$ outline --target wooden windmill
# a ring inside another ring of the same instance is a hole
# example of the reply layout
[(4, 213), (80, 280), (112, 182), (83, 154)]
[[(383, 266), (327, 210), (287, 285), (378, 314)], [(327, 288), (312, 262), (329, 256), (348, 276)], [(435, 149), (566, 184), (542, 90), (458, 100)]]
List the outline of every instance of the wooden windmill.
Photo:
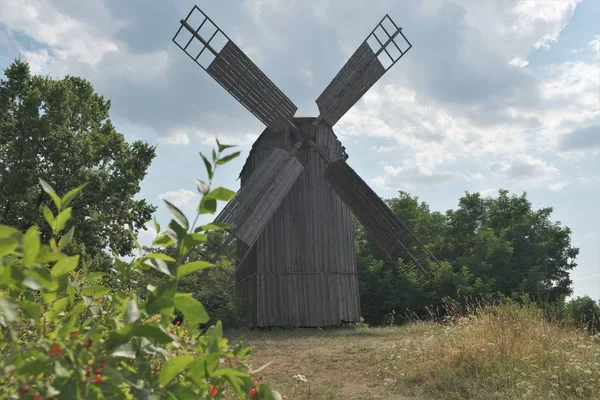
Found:
[(239, 262), (236, 274), (236, 288), (246, 301), (249, 321), (252, 326), (286, 326), (309, 327), (338, 325), (342, 322), (354, 322), (360, 320), (360, 309), (351, 212), (375, 239), (386, 254), (396, 261), (400, 256), (420, 269), (424, 258), (435, 258), (347, 163), (345, 150), (331, 128), (365, 93), (368, 89), (412, 47), (400, 28), (386, 15), (358, 48), (316, 101), (320, 113), (318, 117), (304, 118), (293, 117), (297, 108), (206, 14), (194, 5), (172, 40), (267, 127), (253, 145), (241, 173), (241, 188), (216, 219), (234, 224), (230, 238), (237, 238)]

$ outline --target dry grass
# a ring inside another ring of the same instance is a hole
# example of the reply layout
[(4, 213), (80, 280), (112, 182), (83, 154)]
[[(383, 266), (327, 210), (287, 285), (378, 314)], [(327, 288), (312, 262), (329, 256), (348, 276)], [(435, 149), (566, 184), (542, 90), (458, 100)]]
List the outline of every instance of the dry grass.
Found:
[[(585, 333), (560, 327), (545, 320), (538, 309), (532, 307), (498, 306), (486, 308), (471, 317), (457, 319), (453, 324), (416, 323), (400, 327), (327, 330), (302, 330), (257, 332), (239, 331), (229, 332), (229, 338), (243, 340), (255, 348), (255, 366), (273, 361), (262, 373), (266, 382), (289, 399), (480, 399), (600, 399), (600, 340)], [(297, 374), (306, 376), (307, 383), (292, 377)]]

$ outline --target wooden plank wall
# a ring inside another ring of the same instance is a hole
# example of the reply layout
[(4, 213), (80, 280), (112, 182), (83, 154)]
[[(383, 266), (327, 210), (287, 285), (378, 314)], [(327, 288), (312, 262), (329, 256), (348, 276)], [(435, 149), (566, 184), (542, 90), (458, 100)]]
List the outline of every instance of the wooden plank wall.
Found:
[[(326, 166), (320, 157), (311, 149), (303, 148), (296, 155), (305, 168), (259, 237), (237, 274), (237, 286), (240, 293), (246, 297), (249, 310), (250, 324), (254, 326), (287, 326), (310, 327), (339, 325), (343, 321), (359, 321), (360, 309), (353, 239), (353, 229), (350, 211), (341, 201), (324, 177)], [(274, 134), (267, 129), (254, 145), (242, 173), (242, 185), (246, 184), (253, 171), (268, 157), (272, 148), (291, 147), (293, 138), (286, 134)], [(314, 139), (333, 160), (339, 158), (342, 153), (341, 145), (330, 128), (325, 124), (321, 124)], [(315, 118), (299, 119), (295, 123), (300, 124), (304, 121), (312, 122)], [(239, 249), (241, 256), (245, 250), (242, 245)]]

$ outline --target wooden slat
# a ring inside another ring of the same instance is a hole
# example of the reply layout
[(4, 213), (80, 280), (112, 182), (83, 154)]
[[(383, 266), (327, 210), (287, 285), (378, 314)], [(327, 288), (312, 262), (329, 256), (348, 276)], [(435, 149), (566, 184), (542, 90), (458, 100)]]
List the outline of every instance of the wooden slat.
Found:
[(340, 118), (369, 90), (386, 71), (381, 63), (366, 41), (357, 49), (357, 50), (319, 97), (316, 101), (320, 112), (320, 118), (324, 120), (331, 126), (335, 125)]
[(235, 225), (233, 234), (250, 248), (252, 246), (304, 168), (295, 157), (286, 151), (279, 149), (273, 149), (270, 157), (263, 162), (249, 181), (228, 204), (217, 218), (218, 222), (231, 223)]
[(291, 123), (297, 108), (291, 101), (232, 41), (228, 41), (208, 67), (205, 70), (261, 121), (268, 127), (274, 127), (280, 119)]
[(338, 160), (330, 165), (327, 169), (325, 176), (336, 192), (344, 202), (352, 211), (369, 232), (375, 236), (378, 240), (387, 250), (391, 248), (394, 256), (401, 254), (401, 247), (397, 244), (397, 240), (408, 232), (403, 224), (380, 198), (344, 160)]

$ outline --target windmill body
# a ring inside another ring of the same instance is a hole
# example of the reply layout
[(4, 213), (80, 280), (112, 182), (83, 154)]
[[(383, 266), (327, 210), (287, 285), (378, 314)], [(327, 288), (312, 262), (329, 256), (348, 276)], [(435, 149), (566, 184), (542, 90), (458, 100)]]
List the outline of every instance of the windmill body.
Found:
[[(254, 143), (241, 173), (241, 188), (215, 220), (233, 224), (229, 237), (237, 239), (239, 261), (236, 272), (236, 288), (246, 301), (248, 319), (252, 326), (287, 326), (308, 327), (331, 326), (360, 320), (360, 309), (353, 239), (352, 213), (358, 219), (391, 259), (405, 257), (420, 269), (422, 261), (433, 256), (364, 181), (346, 163), (347, 156), (344, 148), (334, 133), (333, 126), (364, 94), (368, 89), (412, 47), (398, 26), (386, 15), (358, 48), (316, 101), (320, 112), (317, 118), (295, 118), (297, 107), (221, 30), (204, 12), (195, 6), (181, 23), (173, 41), (237, 100), (268, 127)], [(415, 246), (420, 248), (422, 257), (413, 255)]]
[[(250, 252), (238, 269), (236, 279), (238, 290), (246, 300), (248, 318), (253, 326), (303, 326), (307, 327), (339, 325), (341, 321), (359, 321), (360, 310), (351, 214), (324, 176), (327, 166), (323, 159), (309, 146), (304, 146), (296, 152), (295, 157), (304, 168), (250, 250), (244, 244), (240, 244), (239, 255)], [(241, 186), (245, 189), (249, 179), (260, 165), (268, 158), (274, 148), (287, 149), (293, 146), (295, 139), (292, 131), (274, 132), (267, 128), (254, 144), (241, 174)], [(342, 146), (330, 127), (322, 123), (311, 138), (332, 160), (342, 158), (344, 154)], [(316, 118), (294, 118), (296, 125), (312, 124)]]

